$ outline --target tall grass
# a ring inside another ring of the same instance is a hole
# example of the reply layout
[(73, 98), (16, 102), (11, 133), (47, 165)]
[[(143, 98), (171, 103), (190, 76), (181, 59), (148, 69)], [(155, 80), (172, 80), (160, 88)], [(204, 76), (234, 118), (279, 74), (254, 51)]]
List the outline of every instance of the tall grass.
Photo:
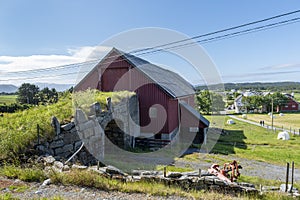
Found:
[(10, 165), (5, 165), (5, 166), (0, 168), (0, 176), (4, 176), (8, 178), (17, 179), (19, 179), (23, 181), (32, 182), (40, 182), (46, 179), (46, 176), (44, 172), (40, 169), (33, 167), (35, 168), (25, 168), (17, 167)]
[(71, 96), (69, 95), (59, 100), (58, 103), (46, 106), (41, 105), (39, 106), (33, 107), (27, 110), (5, 115), (4, 117), (0, 118), (0, 159), (4, 159), (9, 157), (13, 157), (22, 152), (28, 147), (32, 146), (37, 139), (37, 124), (41, 127), (42, 131), (41, 132), (41, 137), (48, 137), (54, 134), (54, 131), (50, 124), (51, 124), (51, 117), (55, 116), (62, 121), (64, 119), (69, 118), (72, 114), (71, 100)]
[(73, 114), (72, 98), (73, 100), (74, 106), (84, 109), (89, 109), (89, 106), (97, 100), (105, 108), (107, 98), (111, 97), (113, 103), (118, 103), (122, 99), (134, 95), (134, 93), (126, 91), (114, 92), (102, 92), (95, 90), (88, 90), (83, 92), (79, 92), (72, 95), (68, 93), (61, 97), (58, 103), (50, 105), (42, 105), (33, 107), (27, 110), (5, 115), (0, 118), (0, 160), (17, 156), (19, 154), (24, 152), (27, 148), (32, 147), (37, 140), (37, 123), (42, 130), (40, 132), (42, 138), (51, 138), (54, 134), (54, 130), (51, 126), (51, 117), (56, 116), (60, 121), (62, 123), (69, 120)]

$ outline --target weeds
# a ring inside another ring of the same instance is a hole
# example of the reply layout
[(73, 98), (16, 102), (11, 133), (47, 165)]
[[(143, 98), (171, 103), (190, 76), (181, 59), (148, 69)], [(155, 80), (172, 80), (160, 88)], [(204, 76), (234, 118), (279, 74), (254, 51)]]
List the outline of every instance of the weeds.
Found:
[(0, 169), (0, 174), (1, 176), (5, 176), (8, 178), (15, 179), (19, 179), (23, 181), (32, 182), (41, 182), (46, 179), (46, 177), (44, 173), (41, 169), (31, 168), (24, 168), (7, 165), (1, 168)]

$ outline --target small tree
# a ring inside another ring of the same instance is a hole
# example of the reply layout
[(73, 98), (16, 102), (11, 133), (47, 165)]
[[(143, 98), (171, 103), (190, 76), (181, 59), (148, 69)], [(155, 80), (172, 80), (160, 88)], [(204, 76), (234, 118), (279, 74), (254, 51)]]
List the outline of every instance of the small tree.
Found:
[(52, 87), (51, 91), (48, 87), (45, 87), (45, 88), (41, 90), (38, 94), (39, 102), (44, 103), (42, 104), (51, 103), (56, 103), (58, 100), (58, 94), (54, 87), (53, 89)]
[(209, 92), (208, 90), (202, 90), (204, 91), (200, 91), (198, 95), (196, 96), (196, 100), (199, 111), (202, 113), (208, 114), (212, 112), (218, 112), (225, 109), (225, 103), (223, 100), (222, 96), (218, 94), (213, 92)]
[(18, 88), (17, 95), (17, 101), (21, 104), (38, 104), (38, 99), (37, 97), (39, 92), (39, 88), (35, 85), (28, 83), (24, 83)]
[(211, 112), (211, 108), (212, 102), (210, 96), (210, 94), (208, 90), (202, 90), (204, 91), (200, 91), (198, 95), (196, 96), (196, 100), (199, 112), (203, 113), (208, 114)]
[(285, 105), (287, 103), (288, 99), (287, 97), (279, 92), (276, 92), (272, 94), (271, 97), (273, 100), (273, 108), (276, 109), (277, 109), (277, 111), (281, 110), (281, 107)]

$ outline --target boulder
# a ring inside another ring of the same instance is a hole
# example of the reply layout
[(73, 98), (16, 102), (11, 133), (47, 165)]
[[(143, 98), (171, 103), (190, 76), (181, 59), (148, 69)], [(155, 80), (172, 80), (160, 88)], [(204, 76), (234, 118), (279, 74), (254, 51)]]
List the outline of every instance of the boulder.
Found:
[(118, 174), (121, 175), (125, 176), (125, 173), (123, 172), (119, 169), (113, 166), (110, 166), (110, 165), (106, 167), (106, 172), (112, 175)]
[(53, 164), (55, 162), (55, 158), (52, 156), (48, 156), (43, 158), (44, 164), (44, 165), (48, 166)]

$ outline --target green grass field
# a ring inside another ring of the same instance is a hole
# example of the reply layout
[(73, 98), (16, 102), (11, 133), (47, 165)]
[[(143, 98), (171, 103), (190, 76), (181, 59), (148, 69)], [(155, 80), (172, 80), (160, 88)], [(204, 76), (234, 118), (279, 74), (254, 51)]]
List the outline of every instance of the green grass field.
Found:
[[(273, 120), (274, 126), (277, 127), (282, 128), (282, 125), (284, 129), (290, 129), (291, 127), (292, 131), (294, 129), (297, 131), (295, 132), (299, 132), (300, 126), (300, 113), (284, 113), (283, 117), (278, 114), (274, 114), (275, 118)], [(258, 121), (263, 120), (265, 121), (265, 125), (270, 125), (272, 124), (272, 120), (270, 116), (266, 114), (247, 114), (247, 119), (256, 122), (260, 122)], [(240, 119), (242, 116), (243, 115), (239, 115)]]
[(299, 103), (300, 101), (300, 93), (294, 93), (294, 99), (298, 101)]
[(17, 95), (0, 95), (0, 104), (11, 104), (16, 102)]
[[(277, 134), (259, 126), (251, 125), (247, 123), (235, 120), (233, 120), (237, 123), (230, 125), (226, 124), (224, 125), (225, 135), (221, 135), (217, 143), (214, 147), (212, 151), (213, 153), (226, 154), (233, 154), (239, 157), (261, 161), (275, 164), (284, 165), (288, 162), (296, 161), (296, 163), (300, 163), (300, 136), (291, 136), (291, 139), (287, 141), (277, 140)], [(227, 116), (224, 123), (230, 118)]]

